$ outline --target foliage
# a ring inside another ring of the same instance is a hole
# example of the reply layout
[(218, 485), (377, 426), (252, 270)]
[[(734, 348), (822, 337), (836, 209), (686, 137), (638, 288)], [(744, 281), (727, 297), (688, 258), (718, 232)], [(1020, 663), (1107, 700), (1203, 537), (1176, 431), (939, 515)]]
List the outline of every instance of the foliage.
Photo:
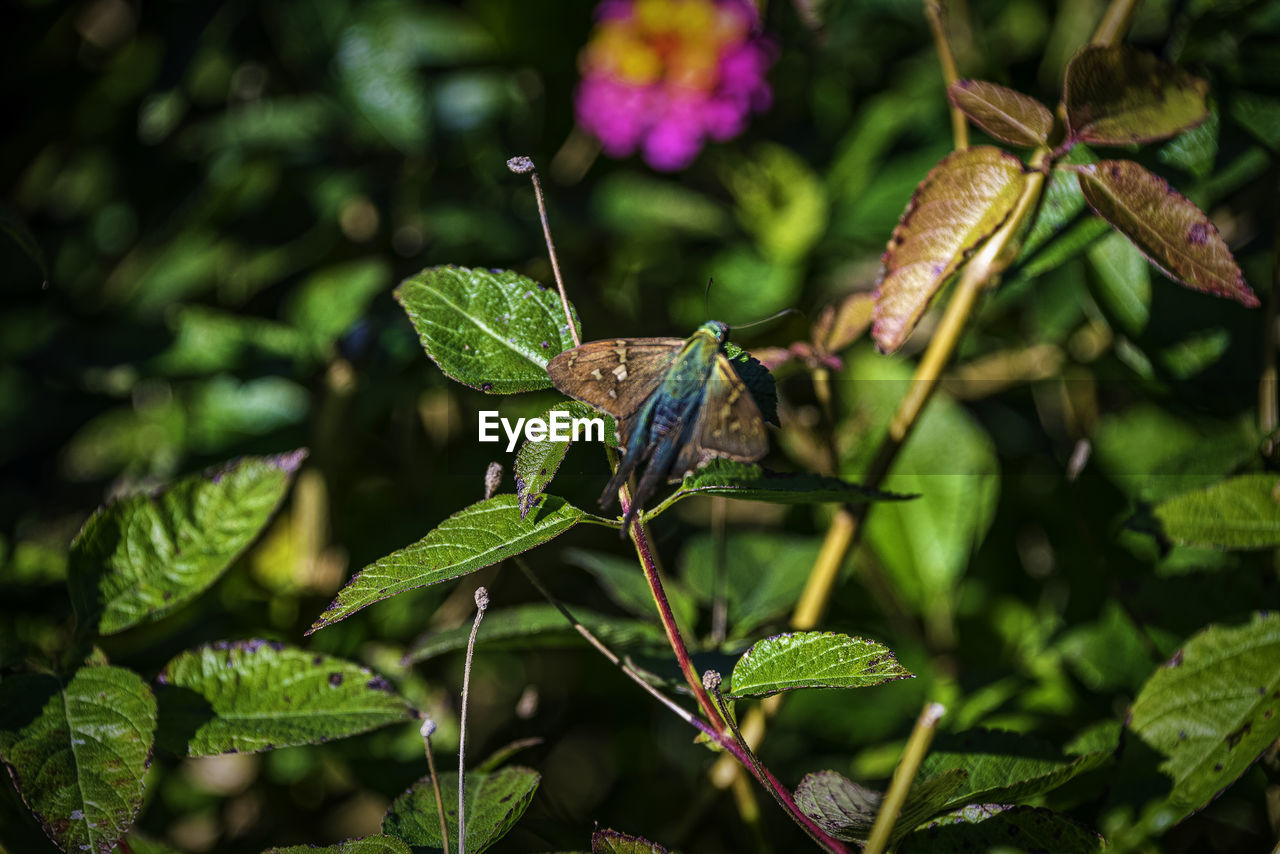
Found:
[[(75, 5), (27, 2), (5, 37), (16, 127), (4, 141), (0, 247), (8, 277), (0, 328), (0, 755), (0, 849), (27, 852), (402, 852), (443, 843), (425, 749), (436, 759), (449, 842), (456, 842), (461, 673), (479, 584), (493, 601), (475, 635), (467, 716), (467, 850), (730, 851), (863, 845), (875, 824), (923, 700), (947, 709), (888, 829), (895, 850), (1261, 850), (1274, 843), (1278, 531), (1273, 266), (1280, 122), (1273, 58), (1280, 20), (1267, 3), (1138, 4), (1123, 38), (1094, 38), (1100, 8), (1026, 0), (949, 5), (943, 24), (962, 79), (944, 80), (923, 4), (767, 3), (756, 30), (729, 27), (716, 51), (750, 45), (750, 93), (705, 72), (701, 24), (689, 17), (665, 74), (697, 76), (706, 96), (691, 113), (675, 87), (644, 107), (608, 99), (607, 65), (648, 55), (654, 4), (637, 3), (628, 50), (588, 0), (548, 7), (505, 0), (139, 6), (101, 0)], [(600, 414), (553, 391), (546, 364), (578, 341), (685, 335), (711, 317), (736, 326), (791, 306), (801, 310), (761, 328), (734, 328), (724, 354), (762, 409), (771, 451), (756, 464), (715, 458), (649, 501), (635, 549), (595, 502), (618, 454), (611, 417), (603, 442), (527, 437), (512, 447), (475, 441), (480, 409), (511, 419)], [(539, 165), (560, 267), (548, 262), (533, 191), (504, 164), (522, 153)], [(729, 767), (765, 782), (758, 823), (715, 792)], [(591, 132), (629, 135), (601, 152), (574, 119), (582, 67), (594, 83)], [(941, 383), (905, 422), (901, 410), (931, 370)], [(975, 137), (957, 152), (949, 110)], [(692, 658), (683, 670), (667, 633), (677, 629)], [(704, 720), (690, 729), (652, 694)], [(733, 727), (765, 739), (748, 753)]]

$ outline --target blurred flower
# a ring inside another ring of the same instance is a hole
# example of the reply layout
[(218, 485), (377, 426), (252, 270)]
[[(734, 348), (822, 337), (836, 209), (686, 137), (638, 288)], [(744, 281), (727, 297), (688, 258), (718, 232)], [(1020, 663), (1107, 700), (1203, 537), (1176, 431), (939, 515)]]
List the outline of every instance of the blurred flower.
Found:
[(689, 166), (708, 138), (722, 142), (743, 132), (750, 114), (768, 109), (772, 95), (764, 74), (773, 60), (773, 44), (759, 33), (756, 9), (746, 0), (605, 0), (597, 7), (597, 26), (579, 58), (582, 77), (576, 96), (577, 123), (599, 140), (605, 153), (612, 157), (627, 157), (638, 149), (654, 169), (671, 172)]

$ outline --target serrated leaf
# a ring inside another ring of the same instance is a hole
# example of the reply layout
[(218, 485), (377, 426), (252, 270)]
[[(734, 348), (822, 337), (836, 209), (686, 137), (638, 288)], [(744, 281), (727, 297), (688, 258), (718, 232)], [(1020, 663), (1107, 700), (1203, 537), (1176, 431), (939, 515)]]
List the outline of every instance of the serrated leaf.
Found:
[[(491, 611), (481, 625), (476, 638), (477, 645), (504, 645), (520, 649), (538, 646), (577, 646), (586, 642), (554, 605), (543, 603), (532, 603), (511, 608)], [(598, 638), (608, 646), (619, 649), (643, 645), (652, 649), (663, 647), (665, 635), (658, 626), (641, 621), (607, 616), (574, 605), (570, 609), (573, 615)], [(469, 624), (432, 633), (414, 642), (402, 660), (407, 664), (422, 661), (466, 648), (471, 629)]]
[(905, 501), (915, 496), (873, 490), (842, 479), (804, 472), (794, 473), (774, 472), (753, 464), (739, 463), (724, 459), (716, 459), (686, 477), (676, 491), (660, 505), (661, 509), (692, 495), (721, 495), (741, 500), (750, 500), (784, 504), (832, 502), (854, 503), (872, 501)]
[[(424, 350), (445, 375), (463, 384), (495, 395), (551, 388), (545, 367), (551, 358), (575, 345), (558, 294), (512, 271), (488, 271), (446, 266), (424, 269), (398, 286), (394, 294), (418, 332)], [(579, 326), (575, 313), (574, 326)]]
[(1202, 211), (1163, 180), (1133, 161), (1113, 161), (1075, 167), (1084, 196), (1092, 208), (1138, 247), (1143, 254), (1168, 277), (1193, 289), (1233, 299), (1249, 307), (1257, 307), (1260, 303), (1247, 284), (1230, 250), (1212, 222)]
[(411, 849), (406, 843), (395, 837), (379, 834), (372, 836), (348, 840), (332, 845), (325, 846), (301, 845), (266, 849), (262, 854), (411, 854)]
[(551, 540), (590, 516), (556, 496), (548, 496), (536, 510), (522, 519), (516, 495), (504, 494), (476, 503), (450, 516), (418, 542), (374, 562), (353, 576), (305, 634), (310, 634), (345, 618), (369, 605), (406, 591), (456, 578), (493, 564)]
[(726, 357), (746, 387), (759, 408), (762, 419), (767, 423), (779, 425), (777, 410), (778, 401), (775, 380), (767, 368), (749, 352), (732, 342), (726, 342), (723, 347)]
[[(882, 793), (859, 786), (835, 771), (824, 771), (804, 776), (795, 793), (796, 805), (826, 832), (835, 838), (851, 842), (864, 840), (873, 826), (883, 798)], [(944, 811), (947, 799), (954, 790), (963, 784), (965, 776), (964, 770), (957, 769), (913, 784), (891, 834), (892, 840), (900, 838), (923, 822)]]
[(921, 182), (894, 230), (881, 262), (885, 271), (878, 287), (872, 335), (883, 352), (893, 352), (903, 343), (919, 321), (936, 292), (978, 246), (1000, 227), (1012, 210), (1025, 182), (1024, 166), (1019, 159), (991, 146), (978, 146), (948, 154)]
[(671, 854), (670, 850), (643, 837), (627, 834), (611, 829), (599, 829), (592, 834), (591, 854)]
[(1106, 849), (1106, 841), (1101, 835), (1069, 817), (1038, 807), (985, 804), (967, 806), (934, 821), (904, 838), (897, 849), (904, 854), (960, 854), (964, 852), (1004, 850), (1064, 854), (1090, 854)]
[(173, 658), (156, 678), (163, 723), (160, 734), (161, 745), (177, 755), (208, 756), (226, 753), (250, 753), (342, 738), (415, 717), (415, 710), (396, 694), (385, 680), (352, 662), (273, 642), (255, 641), (221, 642), (186, 651)]
[(86, 523), (71, 545), (68, 584), (79, 622), (106, 636), (162, 616), (195, 598), (217, 580), (265, 526), (284, 497), (306, 453), (305, 449), (270, 457), (246, 457), (200, 475), (186, 477), (155, 495), (135, 495), (100, 508)]
[(109, 854), (129, 829), (142, 807), (145, 772), (150, 762), (157, 717), (155, 699), (144, 681), (130, 670), (100, 664), (81, 667), (65, 685), (53, 676), (25, 674), (6, 678), (0, 685), (0, 758), (7, 765), (22, 799), (54, 842), (65, 851)]
[(1169, 663), (1161, 667), (1141, 689), (1130, 710), (1128, 732), (1158, 754), (1160, 773), (1172, 783), (1165, 800), (1169, 824), (1200, 809), (1234, 781), (1280, 736), (1280, 613), (1257, 613), (1249, 623), (1232, 627), (1212, 625), (1190, 639)]
[(898, 663), (892, 651), (876, 642), (831, 632), (782, 633), (757, 642), (738, 659), (733, 669), (729, 697), (765, 696), (800, 688), (851, 688), (868, 687), (914, 676)]
[[(493, 845), (512, 828), (528, 807), (540, 782), (540, 774), (526, 767), (513, 766), (489, 774), (474, 772), (467, 773), (465, 790), (466, 810), (466, 851), (478, 854)], [(431, 780), (425, 777), (395, 799), (383, 820), (382, 831), (415, 846), (442, 846), (438, 809)], [(457, 804), (458, 774), (446, 773), (439, 776), (441, 791), (455, 794), (444, 799), (448, 836), (452, 845), (457, 843)]]
[(1073, 58), (1065, 72), (1064, 93), (1069, 138), (1074, 141), (1113, 145), (1149, 142), (1166, 138), (1201, 123), (1208, 115), (1206, 100), (1208, 85), (1205, 81), (1150, 54), (1125, 45), (1087, 46)]
[(1053, 116), (1049, 109), (1034, 98), (1000, 85), (976, 80), (959, 80), (949, 86), (947, 94), (952, 104), (983, 130), (995, 138), (1012, 145), (1032, 147), (1046, 143), (1053, 126)]
[(1179, 545), (1241, 549), (1271, 548), (1280, 545), (1280, 477), (1273, 473), (1253, 473), (1230, 478), (1204, 488), (1172, 497), (1161, 502), (1154, 508), (1154, 514), (1168, 540)]
[(1097, 767), (1110, 758), (1108, 753), (1101, 752), (1075, 757), (1065, 757), (1056, 749), (1031, 737), (1008, 732), (975, 730), (964, 733), (940, 737), (922, 764), (919, 773), (922, 780), (960, 768), (967, 772), (967, 780), (951, 794), (946, 803), (948, 809), (976, 803), (1017, 803), (1052, 790), (1078, 775)]
[[(562, 441), (549, 438), (542, 440), (526, 440), (517, 452), (513, 467), (517, 497), (519, 501), (522, 517), (537, 503), (554, 477), (568, 450), (572, 440)], [(549, 423), (556, 413), (567, 413), (571, 419), (601, 419), (604, 423), (604, 441), (611, 447), (617, 447), (615, 421), (611, 416), (576, 401), (565, 401), (551, 407), (541, 417)], [(581, 439), (596, 438), (589, 429), (580, 435)], [(564, 428), (564, 432), (573, 435), (571, 423)]]

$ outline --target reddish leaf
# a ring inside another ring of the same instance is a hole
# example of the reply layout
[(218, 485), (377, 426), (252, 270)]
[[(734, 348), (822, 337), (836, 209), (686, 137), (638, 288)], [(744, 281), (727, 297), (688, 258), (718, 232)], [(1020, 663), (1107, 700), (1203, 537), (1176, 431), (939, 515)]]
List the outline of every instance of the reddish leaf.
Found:
[(811, 339), (822, 354), (837, 354), (849, 346), (863, 334), (871, 323), (874, 304), (873, 294), (866, 292), (856, 292), (845, 297), (838, 303), (825, 306), (813, 326)]
[(884, 271), (876, 295), (873, 336), (884, 353), (897, 349), (915, 327), (939, 287), (984, 240), (1000, 227), (1011, 211), (1026, 181), (1023, 164), (1015, 157), (991, 146), (980, 146), (949, 154), (928, 174), (918, 188), (893, 233), (882, 259)]
[(1053, 116), (1049, 109), (1035, 99), (1014, 90), (984, 81), (960, 80), (948, 87), (948, 95), (952, 103), (966, 115), (972, 122), (995, 138), (1012, 145), (1032, 147), (1045, 143), (1053, 126)]
[(1114, 145), (1148, 142), (1166, 138), (1203, 122), (1209, 115), (1205, 97), (1209, 88), (1206, 82), (1145, 52), (1126, 46), (1090, 46), (1078, 53), (1066, 70), (1064, 95), (1069, 140)]
[(1227, 245), (1207, 215), (1163, 180), (1132, 161), (1112, 160), (1075, 167), (1083, 194), (1094, 210), (1137, 246), (1150, 261), (1170, 278), (1194, 289), (1233, 299), (1249, 307), (1257, 307), (1260, 303), (1247, 284)]

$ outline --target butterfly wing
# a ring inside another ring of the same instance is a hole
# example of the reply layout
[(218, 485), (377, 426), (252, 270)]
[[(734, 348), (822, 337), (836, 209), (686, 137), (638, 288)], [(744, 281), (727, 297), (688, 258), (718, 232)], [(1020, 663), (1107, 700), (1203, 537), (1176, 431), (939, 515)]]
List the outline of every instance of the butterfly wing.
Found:
[(553, 385), (564, 394), (595, 407), (619, 419), (624, 419), (636, 412), (658, 387), (685, 340), (673, 338), (633, 338), (589, 342), (561, 353), (548, 362), (547, 371)]
[(678, 478), (692, 472), (712, 459), (721, 457), (740, 462), (755, 462), (768, 452), (768, 441), (761, 413), (750, 393), (726, 357), (718, 353), (713, 371), (708, 380), (703, 402), (684, 447), (671, 469), (672, 476)]

